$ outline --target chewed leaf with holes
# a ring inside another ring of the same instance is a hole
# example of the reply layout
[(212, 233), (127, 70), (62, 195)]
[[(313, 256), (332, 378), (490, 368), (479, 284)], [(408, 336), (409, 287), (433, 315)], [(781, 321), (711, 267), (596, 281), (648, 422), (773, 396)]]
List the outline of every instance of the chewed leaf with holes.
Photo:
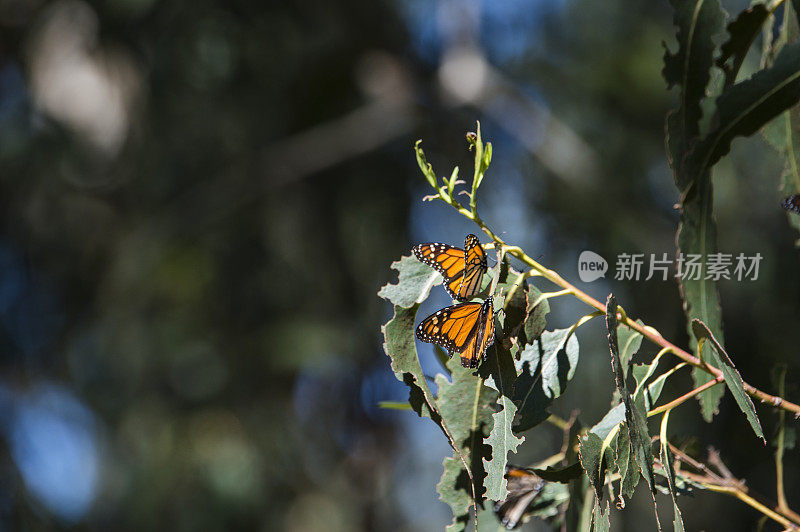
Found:
[[(482, 459), (490, 457), (491, 449), (482, 442), (492, 425), (492, 411), (490, 405), (494, 404), (498, 393), (484, 385), (482, 379), (474, 375), (472, 370), (461, 367), (460, 363), (455, 357), (447, 363), (453, 377), (450, 382), (443, 374), (437, 374), (436, 381), (439, 391), (436, 404), (444, 425), (449, 428), (456, 446), (469, 465), (476, 483), (475, 491), (479, 498), (483, 490), (482, 484), (485, 475)], [(453, 522), (447, 530), (463, 530), (472, 496), (467, 473), (457, 454), (445, 460), (445, 471), (437, 488), (441, 499), (450, 505), (454, 516)]]
[(484, 441), (491, 449), (491, 460), (484, 459), (484, 466), (487, 474), (485, 479), (486, 497), (497, 502), (506, 498), (507, 491), (507, 484), (505, 476), (508, 453), (515, 453), (517, 448), (525, 439), (513, 434), (512, 427), (517, 408), (512, 399), (513, 386), (517, 376), (511, 352), (499, 344), (487, 358), (486, 362), (480, 370), (488, 377), (486, 381), (487, 385), (497, 390), (499, 394), (497, 405), (498, 410), (493, 416), (493, 422), (491, 431)]
[(380, 297), (389, 301), (395, 305), (405, 308), (409, 308), (424, 301), (428, 296), (432, 287), (442, 282), (441, 276), (434, 270), (410, 256), (403, 256), (400, 260), (392, 263), (391, 268), (399, 272), (399, 278), (396, 284), (389, 283), (383, 286), (378, 293)]

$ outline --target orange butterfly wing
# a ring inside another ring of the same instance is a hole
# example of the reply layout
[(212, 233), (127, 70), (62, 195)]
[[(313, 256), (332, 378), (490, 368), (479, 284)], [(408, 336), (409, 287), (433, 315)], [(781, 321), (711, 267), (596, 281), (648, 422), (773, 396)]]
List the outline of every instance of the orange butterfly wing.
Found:
[(421, 341), (438, 344), (448, 350), (449, 354), (460, 353), (463, 367), (476, 368), (486, 350), (494, 341), (494, 328), (492, 298), (488, 298), (484, 303), (463, 303), (442, 309), (429, 316), (419, 324), (416, 330), (416, 335)]
[(444, 288), (452, 298), (463, 301), (471, 299), (479, 291), (483, 275), (487, 269), (485, 254), (477, 236), (469, 234), (465, 240), (465, 250), (441, 243), (428, 243), (415, 246), (412, 251), (417, 259), (438, 271), (444, 277)]
[(487, 262), (485, 253), (481, 244), (475, 235), (469, 234), (465, 240), (465, 266), (462, 280), (457, 291), (458, 299), (468, 300), (472, 298), (480, 289), (483, 276), (487, 270)]

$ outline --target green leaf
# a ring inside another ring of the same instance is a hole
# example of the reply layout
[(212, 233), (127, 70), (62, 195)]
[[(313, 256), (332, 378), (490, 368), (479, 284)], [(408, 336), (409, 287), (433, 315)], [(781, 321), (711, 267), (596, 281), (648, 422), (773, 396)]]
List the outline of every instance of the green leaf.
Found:
[(699, 134), (699, 123), (702, 113), (700, 104), (705, 96), (705, 91), (710, 79), (710, 71), (716, 46), (713, 37), (723, 29), (725, 15), (717, 0), (670, 0), (674, 10), (674, 24), (677, 29), (678, 50), (675, 54), (665, 50), (663, 75), (669, 87), (677, 84), (680, 88), (678, 107), (667, 115), (668, 152), (678, 188), (683, 190), (689, 182), (689, 177), (683, 169), (684, 156)]
[(671, 374), (668, 372), (662, 374), (648, 385), (645, 384), (653, 375), (658, 366), (659, 359), (655, 359), (651, 364), (636, 364), (632, 366), (632, 374), (637, 384), (635, 396), (635, 400), (638, 400), (641, 396), (644, 400), (644, 406), (646, 411), (651, 410), (657, 402), (660, 396), (665, 380)]
[(571, 329), (562, 329), (553, 331), (546, 331), (532, 344), (526, 346), (515, 363), (519, 376), (514, 384), (513, 398), (518, 405), (518, 418), (514, 430), (518, 432), (528, 430), (545, 420), (549, 415), (547, 409), (557, 397), (564, 393), (568, 382), (574, 375), (579, 356), (579, 346), (577, 338), (570, 333)]
[(445, 528), (449, 532), (460, 532), (464, 531), (469, 520), (469, 509), (472, 503), (471, 492), (469, 485), (469, 478), (458, 457), (446, 457), (443, 462), (444, 472), (437, 486), (440, 500), (449, 505), (453, 514), (453, 521)]
[[(680, 225), (677, 238), (679, 250), (685, 257), (691, 254), (702, 255), (701, 263), (705, 263), (706, 257), (716, 251), (716, 229), (712, 213), (713, 205), (713, 190), (710, 180), (704, 180), (699, 186), (699, 193), (683, 205)], [(704, 267), (696, 280), (685, 275), (680, 278), (680, 289), (690, 337), (692, 339), (690, 321), (695, 318), (700, 319), (709, 326), (716, 336), (722, 341), (722, 319), (716, 283), (711, 279), (707, 279)], [(724, 393), (724, 387), (713, 387), (697, 395), (704, 419), (709, 423), (718, 411), (720, 401)], [(712, 379), (705, 371), (695, 368), (692, 372), (694, 386), (698, 387)], [(693, 348), (697, 345), (692, 341)]]
[[(650, 489), (654, 506), (656, 505), (655, 496), (655, 481), (653, 469), (653, 459), (651, 444), (646, 421), (646, 415), (643, 410), (644, 406), (644, 400), (635, 401), (629, 392), (620, 361), (617, 332), (617, 302), (611, 293), (607, 298), (606, 311), (606, 321), (611, 361), (618, 392), (625, 406), (626, 423), (622, 426), (628, 428), (628, 438), (630, 442), (631, 452)], [(658, 524), (658, 517), (656, 512), (656, 519)]]
[(675, 473), (673, 466), (673, 459), (669, 448), (667, 436), (667, 428), (670, 411), (668, 410), (663, 413), (660, 431), (660, 445), (661, 449), (660, 458), (667, 480), (670, 494), (673, 502), (674, 514), (674, 530), (677, 532), (684, 530), (682, 516), (677, 504)]
[[(627, 373), (627, 369), (634, 354), (638, 351), (641, 346), (643, 338), (642, 334), (622, 323), (619, 323), (617, 332), (620, 350), (620, 361), (624, 371)], [(636, 320), (638, 324), (643, 326), (645, 324), (640, 320)]]
[(590, 430), (590, 432), (594, 433), (603, 440), (616, 426), (625, 421), (625, 403), (619, 403), (614, 407), (595, 425)]
[(588, 432), (581, 440), (579, 448), (579, 457), (581, 465), (593, 489), (596, 498), (602, 501), (604, 480), (604, 473), (601, 477), (601, 464), (602, 456), (603, 440), (594, 433)]
[(733, 84), (747, 53), (761, 30), (764, 23), (770, 14), (764, 4), (756, 4), (742, 11), (727, 27), (729, 38), (721, 47), (721, 53), (716, 62), (717, 66), (725, 71), (725, 85), (729, 86)]
[(500, 345), (496, 345), (481, 368), (486, 368), (492, 373), (486, 384), (495, 388), (499, 393), (498, 404), (501, 409), (492, 416), (493, 420), (492, 430), (484, 441), (492, 450), (491, 460), (482, 459), (487, 475), (484, 483), (487, 498), (496, 501), (505, 500), (507, 493), (507, 482), (504, 476), (509, 452), (515, 453), (518, 446), (524, 441), (524, 437), (520, 438), (513, 434), (512, 427), (517, 408), (512, 399), (513, 385), (517, 375), (511, 353)]
[(595, 504), (593, 512), (593, 525), (592, 530), (596, 532), (608, 532), (610, 528), (610, 503), (606, 500), (605, 509), (601, 508), (599, 500), (595, 499)]
[(619, 431), (617, 438), (615, 460), (617, 468), (621, 478), (620, 487), (621, 506), (624, 507), (626, 498), (630, 499), (633, 495), (640, 478), (640, 471), (637, 465), (635, 457), (631, 452), (631, 446), (628, 426), (624, 425)]
[[(410, 309), (395, 305), (393, 318), (381, 328), (385, 340), (383, 346), (385, 352), (391, 361), (391, 366), (397, 379), (406, 384), (410, 390), (409, 402), (416, 413), (421, 416), (431, 417), (431, 406), (433, 402), (433, 397), (427, 385), (417, 354), (414, 333), (414, 322), (418, 305), (413, 305)], [(432, 416), (435, 422), (440, 423), (438, 415)]]
[(381, 401), (377, 403), (379, 408), (394, 410), (410, 410), (412, 409), (411, 405), (407, 402), (387, 401)]
[(527, 316), (524, 323), (524, 327), (525, 337), (528, 343), (531, 343), (538, 339), (545, 329), (546, 325), (546, 316), (550, 310), (549, 302), (545, 299), (541, 299), (542, 293), (539, 289), (534, 286), (530, 285), (527, 295), (528, 304), (526, 312)]
[(441, 275), (431, 268), (411, 256), (403, 256), (400, 260), (392, 263), (391, 268), (400, 272), (397, 284), (386, 283), (378, 293), (378, 296), (389, 301), (393, 304), (405, 308), (409, 308), (424, 301), (428, 296), (432, 287), (442, 282)]
[[(756, 435), (766, 443), (763, 432), (752, 401), (745, 391), (743, 381), (727, 353), (716, 339), (711, 331), (702, 321), (695, 318), (692, 322), (692, 328), (698, 343), (709, 341), (714, 348), (710, 350), (703, 350), (706, 360), (722, 370), (723, 376), (726, 384), (740, 408), (747, 418)], [(698, 350), (702, 349), (702, 345), (698, 345)]]
[(790, 108), (800, 100), (800, 43), (793, 43), (783, 47), (773, 65), (756, 73), (750, 78), (727, 88), (716, 101), (718, 121), (716, 127), (698, 143), (689, 155), (688, 162), (690, 183), (709, 179), (707, 172), (720, 158), (729, 152), (732, 141), (739, 136), (748, 136), (756, 132), (771, 120)]
[[(488, 457), (491, 451), (487, 446), (483, 445), (483, 438), (490, 428), (492, 421), (492, 405), (497, 397), (497, 392), (483, 384), (483, 379), (474, 376), (471, 369), (461, 367), (459, 357), (454, 357), (447, 363), (453, 377), (451, 382), (443, 374), (437, 374), (435, 380), (438, 387), (437, 408), (444, 422), (449, 429), (458, 448), (469, 464), (476, 484), (475, 488), (476, 494), (480, 500), (482, 489), (482, 481), (484, 477), (483, 458)], [(450, 505), (454, 516), (453, 522), (448, 530), (461, 530), (462, 522), (465, 526), (472, 497), (468, 476), (460, 460), (455, 456), (445, 460), (445, 469), (441, 480), (437, 487), (441, 499)], [(455, 463), (447, 462), (454, 459)], [(462, 502), (466, 499), (467, 505)]]
[(423, 174), (429, 183), (433, 188), (437, 188), (437, 179), (431, 165), (427, 161), (420, 145), (422, 141), (417, 139), (414, 148), (418, 165)]
[[(508, 338), (517, 337), (527, 316), (528, 294), (528, 285), (526, 281), (521, 278), (523, 274), (510, 269), (508, 277), (509, 282), (501, 283), (498, 284), (499, 292), (507, 299), (504, 303), (505, 315), (503, 322), (502, 333), (502, 338)], [(509, 293), (511, 296), (510, 300), (508, 300)]]

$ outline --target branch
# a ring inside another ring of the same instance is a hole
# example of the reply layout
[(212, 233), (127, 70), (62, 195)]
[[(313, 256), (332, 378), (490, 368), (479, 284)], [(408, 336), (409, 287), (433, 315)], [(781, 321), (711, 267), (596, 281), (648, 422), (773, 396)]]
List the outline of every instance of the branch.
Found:
[[(535, 272), (563, 289), (561, 293), (568, 293), (590, 306), (605, 313), (605, 305), (576, 287), (564, 279), (556, 272), (545, 267), (530, 257), (520, 247), (507, 245), (499, 236), (492, 231), (480, 217), (477, 212), (465, 208), (451, 197), (445, 197), (440, 194), (435, 197), (454, 207), (458, 212), (479, 226), (482, 231), (499, 246), (503, 247), (508, 255), (515, 257)], [(703, 370), (721, 380), (723, 376), (721, 370), (707, 364), (691, 354), (665, 339), (655, 328), (645, 325), (641, 325), (628, 317), (624, 312), (620, 312), (619, 321), (638, 332), (653, 343), (670, 352), (687, 363)], [(778, 396), (771, 395), (745, 382), (743, 382), (744, 390), (747, 394), (763, 403), (769, 403), (774, 407), (793, 412), (795, 419), (800, 419), (800, 406)]]

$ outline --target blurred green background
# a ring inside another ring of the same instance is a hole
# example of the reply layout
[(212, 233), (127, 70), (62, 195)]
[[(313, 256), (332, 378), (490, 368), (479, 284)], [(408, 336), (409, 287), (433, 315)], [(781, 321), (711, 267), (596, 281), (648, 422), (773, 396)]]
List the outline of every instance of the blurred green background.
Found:
[[(602, 301), (612, 289), (627, 310), (684, 347), (688, 343), (676, 282), (602, 280), (586, 285), (577, 278), (577, 256), (588, 248), (613, 261), (620, 252), (674, 255), (677, 195), (665, 156), (662, 121), (674, 98), (660, 77), (664, 41), (672, 42), (671, 10), (666, 1), (578, 0), (368, 0), (299, 2), (124, 0), (0, 0), (0, 530), (151, 530), (424, 531), (441, 529), (451, 516), (434, 491), (448, 447), (435, 425), (406, 412), (380, 410), (377, 401), (406, 399), (407, 393), (388, 368), (379, 328), (391, 311), (375, 292), (394, 277), (388, 266), (419, 241), (459, 242), (476, 229), (442, 204), (420, 203), (427, 191), (410, 147), (419, 138), (438, 174), (472, 167), (464, 136), (481, 119), (484, 137), (494, 143), (494, 159), (478, 202), (483, 218), (505, 238)], [(721, 282), (726, 345), (747, 381), (771, 392), (770, 366), (788, 363), (790, 382), (800, 382), (796, 331), (800, 315), (800, 256), (780, 205), (777, 181), (784, 165), (760, 137), (738, 141), (715, 175), (720, 251), (764, 256), (757, 282)], [(733, 401), (727, 396), (713, 425), (703, 423), (694, 404), (673, 413), (671, 430), (720, 449), (723, 461), (752, 488), (774, 498), (772, 451), (754, 439)], [(593, 322), (580, 330), (581, 358), (575, 379), (553, 411), (565, 417), (577, 407), (584, 425), (597, 422), (610, 405), (612, 382), (602, 323)], [(699, 494), (681, 503), (687, 530), (754, 530), (759, 514), (721, 495)], [(613, 530), (646, 530), (654, 525), (649, 497), (643, 489), (630, 506), (612, 516)], [(532, 430), (517, 463), (529, 463), (557, 452), (559, 431), (545, 425)], [(568, 326), (589, 309), (564, 298), (553, 301), (548, 328)], [(786, 457), (788, 502), (800, 505), (797, 452)], [(448, 301), (437, 289), (419, 312), (432, 312)], [(427, 372), (439, 371), (429, 345), (419, 346)], [(672, 398), (691, 384), (687, 375), (663, 396)], [(775, 426), (771, 410), (758, 407), (768, 432)], [(664, 497), (661, 523), (671, 523), (671, 507)], [(722, 2), (733, 13), (748, 3)], [(641, 357), (657, 352), (645, 344)], [(526, 529), (547, 530), (533, 521)]]

